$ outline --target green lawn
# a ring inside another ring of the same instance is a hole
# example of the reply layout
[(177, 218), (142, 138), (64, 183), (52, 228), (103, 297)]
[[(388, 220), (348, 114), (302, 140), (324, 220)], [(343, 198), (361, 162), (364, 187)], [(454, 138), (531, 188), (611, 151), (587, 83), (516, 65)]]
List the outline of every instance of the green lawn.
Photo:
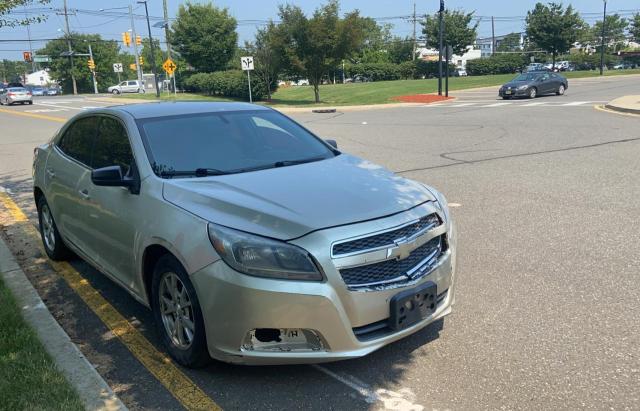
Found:
[[(321, 105), (329, 105), (333, 106), (350, 105), (382, 104), (393, 102), (393, 97), (406, 95), (432, 93), (437, 92), (437, 79), (426, 79), (424, 80), (408, 80), (384, 81), (367, 83), (324, 85), (320, 87)], [(273, 96), (273, 100), (269, 103), (262, 103), (277, 106), (302, 106), (313, 105), (313, 88), (309, 86), (290, 87), (280, 88)], [(515, 74), (459, 77), (449, 78), (449, 87), (452, 91), (479, 87), (498, 86), (513, 78)], [(187, 93), (175, 95), (164, 93), (161, 98), (165, 100), (200, 100), (229, 101), (229, 99)], [(561, 73), (568, 78), (596, 77), (600, 74), (596, 71), (577, 71)], [(605, 76), (610, 76), (630, 74), (640, 74), (640, 69), (634, 70), (610, 70), (605, 72)], [(155, 94), (149, 93), (145, 94), (123, 94), (120, 98), (155, 99)]]
[(0, 409), (9, 410), (82, 410), (83, 406), (77, 394), (64, 377), (55, 367), (53, 361), (48, 355), (34, 332), (24, 321), (14, 298), (0, 279)]

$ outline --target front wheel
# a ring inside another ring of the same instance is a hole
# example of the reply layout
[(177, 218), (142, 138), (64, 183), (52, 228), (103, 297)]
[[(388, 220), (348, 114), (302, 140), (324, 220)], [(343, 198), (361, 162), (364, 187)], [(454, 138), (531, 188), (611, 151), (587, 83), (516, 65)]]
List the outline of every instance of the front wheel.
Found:
[(192, 368), (197, 368), (206, 365), (211, 359), (208, 353), (204, 325), (204, 320), (195, 290), (186, 271), (175, 257), (171, 255), (165, 255), (158, 260), (154, 270), (152, 288), (152, 307), (157, 330), (161, 335), (165, 346), (173, 358), (181, 365)]
[(560, 95), (564, 95), (565, 91), (565, 87), (564, 85), (560, 85), (556, 93), (556, 94), (560, 96)]
[(529, 91), (528, 96), (531, 100), (532, 99), (536, 98), (537, 94), (537, 89), (535, 88), (531, 88)]
[(59, 233), (51, 211), (43, 195), (39, 200), (37, 205), (40, 231), (43, 244), (45, 251), (49, 258), (55, 261), (59, 261), (67, 259), (70, 256), (70, 252), (64, 243)]

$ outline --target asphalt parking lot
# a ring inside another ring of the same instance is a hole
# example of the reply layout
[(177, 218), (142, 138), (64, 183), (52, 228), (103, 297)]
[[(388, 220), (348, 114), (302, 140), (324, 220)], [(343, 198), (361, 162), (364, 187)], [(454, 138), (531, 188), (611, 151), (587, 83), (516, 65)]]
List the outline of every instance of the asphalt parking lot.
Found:
[[(312, 366), (246, 367), (215, 363), (202, 370), (178, 370), (210, 400), (224, 409), (387, 409), (391, 410), (470, 409), (640, 409), (640, 229), (640, 118), (600, 111), (593, 107), (625, 94), (640, 94), (640, 75), (570, 81), (566, 95), (526, 100), (499, 101), (493, 88), (454, 93), (456, 100), (425, 106), (344, 111), (328, 114), (297, 113), (291, 115), (322, 137), (336, 139), (342, 150), (380, 164), (407, 177), (432, 185), (447, 195), (458, 228), (459, 244), (456, 302), (452, 316), (362, 359)], [(37, 241), (9, 225), (1, 232), (56, 319), (130, 409), (180, 409), (191, 404), (179, 397), (192, 395), (166, 386), (94, 312), (58, 270), (41, 257)], [(81, 111), (111, 103), (90, 98), (65, 96), (36, 99), (33, 106), (0, 107), (0, 185), (35, 224), (30, 175), (33, 147), (48, 140), (66, 119)], [(162, 352), (150, 312), (82, 261), (75, 260), (70, 265), (156, 349)], [(6, 226), (11, 217), (5, 212), (2, 218)]]

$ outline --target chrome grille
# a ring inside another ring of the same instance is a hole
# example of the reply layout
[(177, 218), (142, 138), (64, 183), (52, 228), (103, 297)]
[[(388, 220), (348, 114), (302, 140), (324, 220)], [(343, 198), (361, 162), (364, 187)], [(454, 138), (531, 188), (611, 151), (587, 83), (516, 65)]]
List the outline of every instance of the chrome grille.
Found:
[(349, 288), (354, 289), (382, 285), (406, 282), (419, 278), (429, 273), (436, 264), (444, 249), (445, 243), (442, 235), (434, 238), (411, 252), (408, 257), (401, 260), (396, 259), (388, 260), (372, 264), (342, 269), (340, 271), (341, 276)]
[(408, 238), (413, 236), (420, 232), (428, 230), (441, 224), (441, 220), (436, 213), (424, 217), (413, 223), (397, 229), (374, 235), (354, 240), (336, 244), (333, 247), (332, 252), (333, 256), (339, 256), (364, 251), (383, 247), (392, 246), (396, 240), (403, 238)]

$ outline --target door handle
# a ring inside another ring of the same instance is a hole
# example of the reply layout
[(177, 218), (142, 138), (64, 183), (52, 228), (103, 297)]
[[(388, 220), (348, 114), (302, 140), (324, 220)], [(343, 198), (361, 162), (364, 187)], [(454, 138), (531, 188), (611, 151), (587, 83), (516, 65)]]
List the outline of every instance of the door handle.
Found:
[(85, 200), (89, 200), (90, 199), (90, 195), (87, 189), (84, 189), (79, 191), (80, 196)]
[(55, 176), (55, 171), (54, 173), (53, 169), (50, 168), (46, 170), (46, 172), (49, 178), (54, 178)]

